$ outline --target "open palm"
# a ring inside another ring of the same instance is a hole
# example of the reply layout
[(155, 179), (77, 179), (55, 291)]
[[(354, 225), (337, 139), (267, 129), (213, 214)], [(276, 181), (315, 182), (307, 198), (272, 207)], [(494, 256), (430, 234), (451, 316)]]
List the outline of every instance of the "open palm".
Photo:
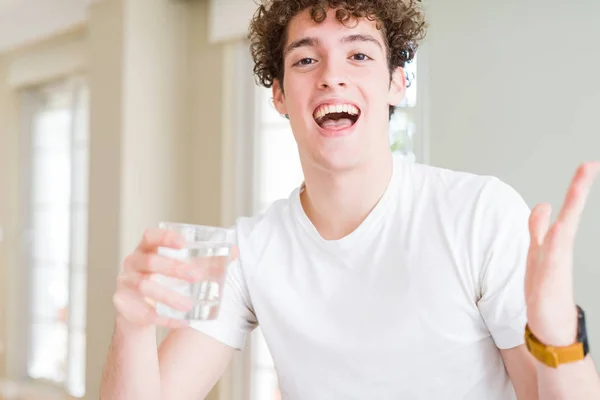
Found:
[(551, 206), (547, 204), (540, 204), (533, 209), (529, 222), (531, 243), (528, 255), (525, 288), (528, 322), (530, 329), (539, 340), (548, 345), (559, 346), (567, 346), (575, 343), (577, 332), (577, 315), (573, 290), (573, 254), (576, 232), (591, 186), (600, 168), (600, 162), (584, 163), (579, 167), (572, 181), (561, 210), (555, 223), (550, 227)]

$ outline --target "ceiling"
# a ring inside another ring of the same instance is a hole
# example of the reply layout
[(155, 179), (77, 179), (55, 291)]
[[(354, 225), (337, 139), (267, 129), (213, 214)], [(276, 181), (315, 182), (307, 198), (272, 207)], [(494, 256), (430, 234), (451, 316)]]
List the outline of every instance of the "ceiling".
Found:
[(67, 29), (72, 26), (86, 21), (86, 12), (89, 0), (0, 0), (0, 53), (13, 49), (22, 45), (37, 41)]
[[(18, 0), (0, 0), (0, 13), (6, 12), (20, 3), (20, 1)], [(26, 0), (22, 0), (24, 1)]]

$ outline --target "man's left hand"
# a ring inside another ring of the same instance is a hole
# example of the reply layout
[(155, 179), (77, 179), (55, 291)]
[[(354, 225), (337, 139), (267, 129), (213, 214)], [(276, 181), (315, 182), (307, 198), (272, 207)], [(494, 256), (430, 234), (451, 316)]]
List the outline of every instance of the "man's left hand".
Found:
[(531, 242), (527, 262), (525, 289), (528, 322), (531, 332), (544, 344), (558, 347), (569, 346), (575, 343), (577, 335), (577, 313), (573, 290), (573, 251), (576, 233), (584, 206), (593, 182), (600, 169), (600, 162), (593, 162), (580, 165), (573, 179), (562, 208), (555, 223), (550, 227), (551, 208), (549, 204), (536, 205), (531, 214), (529, 224)]

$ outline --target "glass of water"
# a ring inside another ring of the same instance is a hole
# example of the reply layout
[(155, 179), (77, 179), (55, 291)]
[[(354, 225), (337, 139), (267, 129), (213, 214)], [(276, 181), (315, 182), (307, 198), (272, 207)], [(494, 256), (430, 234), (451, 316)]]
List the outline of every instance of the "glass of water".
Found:
[(233, 244), (233, 231), (225, 228), (176, 223), (164, 222), (159, 224), (159, 228), (178, 232), (185, 239), (186, 245), (183, 249), (159, 248), (158, 253), (163, 256), (179, 260), (191, 265), (201, 271), (202, 278), (194, 282), (188, 281), (156, 274), (153, 279), (182, 295), (192, 298), (194, 305), (190, 311), (186, 312), (179, 311), (161, 303), (157, 303), (156, 308), (159, 315), (171, 318), (191, 321), (215, 319), (218, 315), (228, 266), (231, 260)]

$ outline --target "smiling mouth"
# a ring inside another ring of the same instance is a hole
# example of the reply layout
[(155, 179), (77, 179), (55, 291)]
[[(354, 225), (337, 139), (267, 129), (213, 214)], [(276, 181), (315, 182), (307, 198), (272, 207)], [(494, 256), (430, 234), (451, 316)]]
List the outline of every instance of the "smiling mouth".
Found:
[(349, 104), (343, 104), (329, 105), (325, 104), (320, 106), (314, 111), (313, 116), (317, 124), (323, 129), (340, 130), (348, 128), (354, 125), (359, 119), (361, 112), (356, 106)]

